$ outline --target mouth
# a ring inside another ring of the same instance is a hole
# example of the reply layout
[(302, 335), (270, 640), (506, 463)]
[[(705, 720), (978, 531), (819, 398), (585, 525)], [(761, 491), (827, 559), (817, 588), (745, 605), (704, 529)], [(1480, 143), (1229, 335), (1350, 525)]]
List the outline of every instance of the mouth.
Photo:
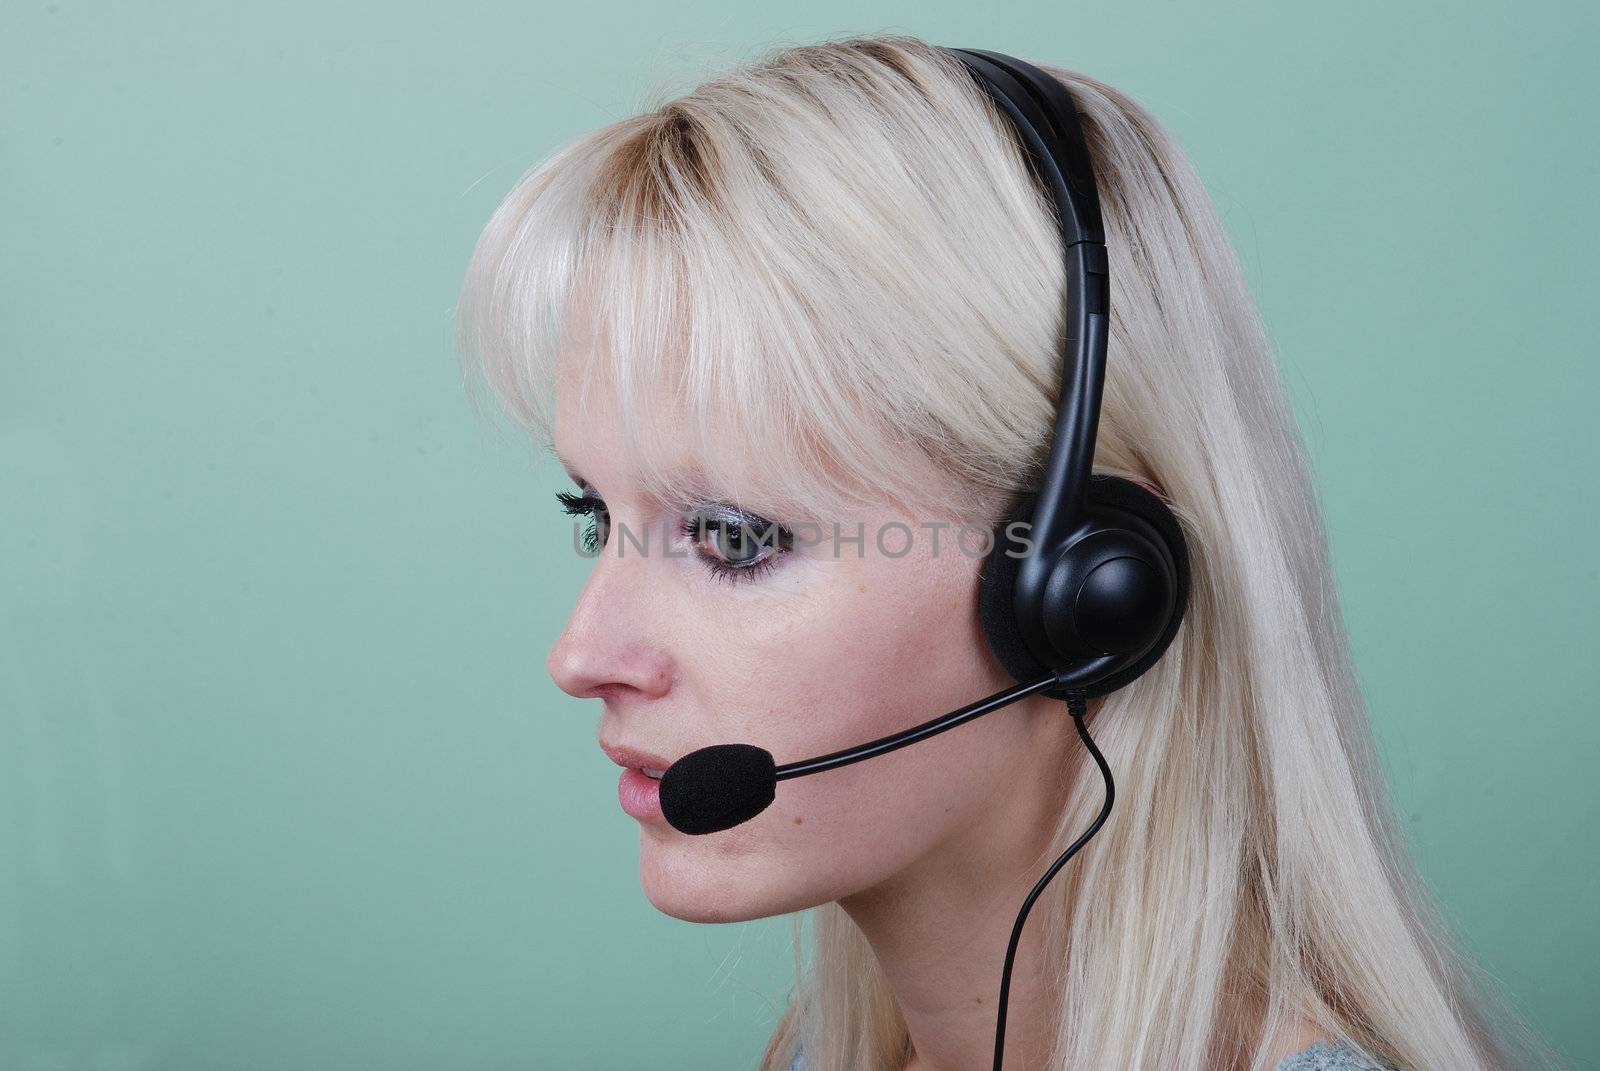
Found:
[(660, 800), (661, 786), (659, 772), (631, 766), (622, 771), (618, 784), (618, 799), (623, 810), (632, 817), (647, 822), (661, 822), (664, 818)]
[(602, 740), (600, 746), (607, 756), (620, 767), (636, 770), (653, 780), (660, 780), (672, 762), (668, 757), (657, 752), (612, 744)]

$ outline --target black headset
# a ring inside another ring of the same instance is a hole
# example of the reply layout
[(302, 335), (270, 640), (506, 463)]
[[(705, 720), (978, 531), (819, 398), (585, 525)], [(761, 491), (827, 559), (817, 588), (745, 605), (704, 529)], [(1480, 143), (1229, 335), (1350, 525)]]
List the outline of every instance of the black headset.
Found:
[(1024, 900), (1010, 937), (999, 990), (993, 1069), (1002, 1068), (1009, 983), (1020, 934), (1030, 908), (1050, 880), (1105, 822), (1114, 801), (1114, 776), (1085, 727), (1086, 697), (1107, 694), (1135, 680), (1161, 657), (1179, 628), (1189, 597), (1189, 561), (1181, 526), (1160, 496), (1131, 481), (1091, 472), (1103, 385), (1109, 324), (1107, 259), (1097, 189), (1076, 108), (1064, 85), (1027, 62), (989, 50), (945, 49), (962, 62), (1017, 129), (1033, 169), (1055, 204), (1066, 263), (1066, 333), (1059, 407), (1051, 447), (1039, 487), (1010, 503), (980, 573), (980, 614), (987, 642), (1003, 668), (1021, 683), (905, 731), (828, 754), (778, 765), (768, 750), (745, 743), (712, 744), (677, 759), (660, 777), (660, 803), (667, 822), (688, 835), (710, 834), (749, 820), (773, 803), (777, 781), (828, 771), (926, 739), (1038, 692), (1065, 700), (1080, 738), (1105, 779), (1105, 800), (1097, 819), (1055, 861)]
[[(1066, 86), (1033, 65), (991, 50), (945, 49), (961, 61), (1018, 130), (1036, 175), (1054, 201), (1066, 260), (1066, 351), (1054, 437), (1040, 486), (1010, 509), (981, 572), (980, 607), (985, 635), (1000, 664), (1020, 682), (1055, 672), (1058, 683), (1044, 693), (1065, 700), (1073, 688), (1091, 697), (1114, 691), (1136, 679), (1162, 656), (1177, 631), (1186, 608), (1189, 583), (1187, 545), (1177, 520), (1161, 497), (1130, 480), (1091, 472), (1104, 377), (1109, 323), (1107, 261), (1098, 192), (1077, 111)], [(1035, 546), (1022, 555), (1010, 533), (1024, 531)]]
[[(1017, 128), (1034, 172), (1054, 202), (1066, 264), (1066, 332), (1060, 400), (1052, 443), (1040, 485), (1010, 508), (980, 575), (980, 613), (987, 641), (1002, 666), (1019, 681), (1056, 679), (1043, 693), (1066, 700), (1081, 740), (1101, 770), (1106, 787), (1104, 805), (1092, 825), (1063, 852), (1028, 894), (1016, 918), (1003, 964), (992, 1071), (1002, 1071), (1010, 977), (1023, 925), (1030, 909), (1049, 881), (1104, 823), (1114, 800), (1114, 778), (1085, 726), (1086, 698), (1115, 691), (1139, 677), (1161, 657), (1177, 632), (1187, 606), (1189, 579), (1187, 544), (1175, 516), (1161, 497), (1130, 480), (1091, 472), (1104, 379), (1109, 326), (1108, 264), (1097, 187), (1076, 106), (1062, 82), (1018, 58), (985, 49), (949, 49)], [(1027, 521), (1028, 553), (1014, 554), (1009, 535)]]

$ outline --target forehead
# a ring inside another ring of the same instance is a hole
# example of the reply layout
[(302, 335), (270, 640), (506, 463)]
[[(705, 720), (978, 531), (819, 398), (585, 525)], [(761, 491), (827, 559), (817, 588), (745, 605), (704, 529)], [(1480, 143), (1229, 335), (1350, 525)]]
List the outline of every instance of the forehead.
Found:
[(651, 405), (634, 419), (631, 429), (624, 422), (612, 392), (597, 383), (580, 401), (575, 384), (558, 385), (551, 439), (554, 455), (571, 479), (617, 499), (634, 497), (676, 507), (708, 496), (708, 480), (699, 461), (694, 438), (688, 434), (681, 416), (666, 406)]
[(890, 464), (921, 499), (942, 506), (948, 497), (944, 474), (925, 455), (871, 415), (862, 416), (853, 406), (861, 401), (859, 394), (831, 395), (826, 386), (763, 380), (761, 360), (713, 351), (697, 364), (675, 346), (652, 349), (644, 338), (620, 351), (608, 342), (615, 334), (590, 320), (578, 320), (562, 336), (554, 376), (547, 382), (551, 405), (550, 446), (568, 473), (614, 503), (629, 498), (674, 509), (716, 502), (786, 522), (849, 521), (861, 512), (888, 505), (883, 478), (862, 477), (856, 458), (863, 457), (874, 475)]

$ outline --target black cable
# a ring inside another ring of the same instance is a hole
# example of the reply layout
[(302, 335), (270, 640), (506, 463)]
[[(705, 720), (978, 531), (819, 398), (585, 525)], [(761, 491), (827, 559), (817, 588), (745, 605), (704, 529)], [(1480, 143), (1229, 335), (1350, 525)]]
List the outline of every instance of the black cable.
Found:
[(1105, 783), (1105, 802), (1098, 816), (1088, 829), (1070, 845), (1036, 884), (1022, 905), (1012, 931), (1006, 954), (1000, 989), (994, 1052), (993, 1071), (1002, 1071), (1008, 992), (1015, 954), (1026, 917), (1031, 907), (1049, 881), (1056, 875), (1070, 857), (1100, 829), (1111, 809), (1114, 797), (1114, 781), (1109, 766), (1091, 738), (1084, 723), (1086, 699), (1081, 688), (1068, 691), (1067, 704), (1079, 736), (1101, 770)]

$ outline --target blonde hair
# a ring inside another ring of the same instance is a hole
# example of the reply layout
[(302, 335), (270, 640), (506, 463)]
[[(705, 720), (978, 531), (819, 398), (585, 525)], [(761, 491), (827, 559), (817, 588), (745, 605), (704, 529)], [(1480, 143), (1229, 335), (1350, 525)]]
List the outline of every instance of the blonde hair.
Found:
[[(1118, 782), (1116, 810), (1036, 904), (1061, 997), (1051, 1068), (1160, 1068), (1180, 1071), (1265, 1065), (1271, 1040), (1302, 1017), (1399, 1069), (1506, 1069), (1555, 1062), (1448, 932), (1403, 845), (1371, 739), (1330, 570), (1318, 498), (1262, 325), (1212, 204), (1175, 141), (1131, 97), (1093, 77), (1032, 60), (1068, 86), (1079, 108), (1100, 189), (1110, 268), (1111, 339), (1094, 469), (1146, 482), (1168, 498), (1189, 542), (1194, 583), (1186, 620), (1164, 658), (1134, 683), (1102, 698), (1094, 732)], [(1010, 124), (954, 58), (913, 36), (878, 34), (779, 49), (655, 108), (589, 133), (528, 171), (493, 215), (473, 253), (459, 305), (461, 353), (515, 416), (549, 443), (555, 382), (566, 367), (583, 397), (602, 383), (619, 404), (632, 472), (671, 498), (696, 478), (776, 517), (821, 517), (858, 505), (900, 504), (994, 524), (1006, 502), (1040, 475), (1060, 389), (1063, 273), (1058, 230)], [(782, 1070), (803, 1038), (807, 1071), (899, 1069), (910, 1039), (868, 943), (833, 902), (795, 916), (797, 985), (760, 1066)], [(1098, 814), (1104, 786), (1082, 751), (1062, 775), (1073, 787), (1042, 868)], [(667, 467), (661, 436), (690, 436), (701, 468), (692, 475)], [(911, 455), (949, 476), (942, 486), (919, 479)], [(808, 965), (802, 946), (807, 915), (814, 925)]]

